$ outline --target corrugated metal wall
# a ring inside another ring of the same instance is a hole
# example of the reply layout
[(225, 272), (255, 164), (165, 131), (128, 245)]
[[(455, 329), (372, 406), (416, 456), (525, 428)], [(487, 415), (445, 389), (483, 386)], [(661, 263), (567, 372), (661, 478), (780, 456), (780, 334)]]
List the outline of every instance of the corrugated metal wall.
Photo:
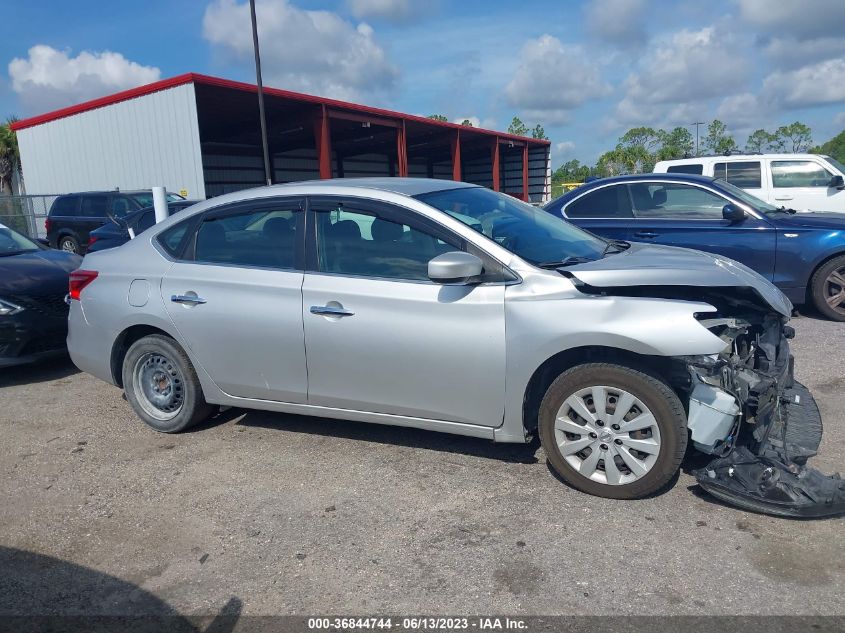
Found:
[(27, 192), (31, 194), (54, 194), (88, 190), (147, 189), (153, 186), (164, 186), (174, 193), (184, 189), (190, 199), (205, 198), (194, 85), (186, 84), (23, 129), (17, 132)]

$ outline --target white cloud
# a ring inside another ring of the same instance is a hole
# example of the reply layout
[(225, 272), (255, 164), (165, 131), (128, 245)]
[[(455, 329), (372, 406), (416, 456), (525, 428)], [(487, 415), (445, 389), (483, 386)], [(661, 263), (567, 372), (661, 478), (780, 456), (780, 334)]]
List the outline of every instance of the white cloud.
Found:
[(723, 100), (716, 111), (716, 118), (724, 122), (730, 128), (744, 128), (750, 125), (760, 125), (761, 118), (765, 115), (767, 108), (760, 100), (757, 95), (748, 92), (728, 97)]
[(411, 0), (347, 0), (347, 5), (354, 16), (359, 19), (382, 19), (389, 22), (399, 23), (408, 21), (419, 13), (424, 7), (424, 3)]
[(645, 25), (645, 18), (646, 0), (594, 0), (585, 9), (586, 24), (588, 31), (598, 38), (622, 48), (636, 47), (645, 43), (647, 36)]
[(495, 119), (489, 117), (482, 119), (477, 116), (459, 116), (461, 117), (456, 117), (450, 122), (461, 124), (466, 120), (469, 120), (473, 127), (487, 129), (495, 129)]
[(741, 17), (757, 31), (778, 36), (785, 33), (799, 40), (813, 39), (828, 36), (840, 37), (842, 33), (842, 26), (845, 22), (845, 3), (841, 0), (804, 0), (800, 1), (776, 0), (737, 0)]
[(72, 58), (67, 51), (60, 51), (49, 46), (41, 44), (29, 48), (28, 58), (15, 58), (8, 64), (8, 69), (12, 90), (18, 94), (24, 108), (32, 112), (41, 112), (70, 105), (155, 81), (160, 78), (160, 70), (155, 67), (141, 65), (125, 58), (121, 54), (109, 51), (95, 52), (84, 51)]
[(762, 93), (766, 99), (782, 108), (797, 108), (841, 102), (845, 102), (845, 59), (839, 58), (821, 62), (790, 71), (776, 71), (764, 79)]
[(562, 141), (555, 144), (555, 149), (558, 155), (567, 156), (572, 154), (575, 148), (575, 143), (571, 141)]
[(834, 117), (834, 123), (839, 126), (845, 126), (845, 111), (844, 111), (837, 113)]
[(817, 61), (835, 58), (845, 54), (845, 37), (828, 37), (806, 40), (799, 40), (791, 36), (771, 38), (764, 48), (765, 53), (776, 65), (781, 70), (800, 67)]
[[(366, 95), (392, 87), (400, 74), (375, 39), (373, 29), (365, 23), (354, 25), (333, 12), (303, 10), (284, 0), (258, 0), (256, 8), (264, 77), (266, 84), (276, 87), (302, 91), (335, 98), (357, 100)], [(248, 4), (232, 0), (215, 0), (207, 6), (203, 20), (203, 35), (209, 42), (245, 64), (252, 65), (253, 49)]]
[(562, 124), (568, 117), (569, 111), (581, 106), (590, 100), (607, 96), (612, 90), (601, 78), (602, 74), (597, 64), (590, 59), (580, 47), (562, 44), (557, 38), (547, 34), (526, 42), (521, 52), (518, 67), (513, 78), (505, 89), (505, 97), (510, 105), (521, 109), (525, 118), (549, 125)]

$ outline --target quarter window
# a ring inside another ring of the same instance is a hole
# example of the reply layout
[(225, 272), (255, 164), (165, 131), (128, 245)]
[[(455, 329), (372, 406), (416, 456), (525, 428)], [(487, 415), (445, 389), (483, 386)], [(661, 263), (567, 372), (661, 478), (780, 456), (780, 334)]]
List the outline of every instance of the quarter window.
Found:
[(56, 199), (51, 209), (51, 215), (58, 216), (75, 216), (78, 214), (79, 202), (79, 198), (75, 196), (65, 196)]
[(681, 184), (669, 183), (633, 183), (629, 185), (634, 207), (636, 218), (684, 219), (688, 220), (699, 219), (722, 219), (722, 210), (727, 200), (713, 193), (700, 188)]
[(812, 161), (772, 161), (771, 165), (773, 186), (777, 188), (806, 187), (828, 187), (832, 177), (831, 173), (818, 164)]
[(695, 164), (689, 164), (673, 165), (667, 168), (667, 173), (675, 173), (699, 175), (703, 175), (703, 166), (700, 162)]
[(106, 213), (108, 206), (108, 198), (105, 196), (84, 196), (82, 199), (80, 215), (83, 217), (106, 217)]
[(262, 205), (259, 209), (246, 207), (242, 212), (211, 213), (202, 221), (195, 237), (195, 261), (209, 263), (289, 269), (295, 269), (296, 219), (298, 207), (294, 208), (286, 205), (274, 206)]
[(364, 208), (350, 208), (340, 204), (322, 208), (318, 204), (315, 209), (319, 270), (323, 272), (380, 278), (415, 280), (428, 280), (428, 263), (433, 257), (448, 252), (461, 249), (455, 239), (444, 235), (436, 236), (424, 230)]
[(749, 189), (761, 188), (761, 165), (760, 161), (722, 162), (714, 164), (714, 177), (724, 180), (738, 187)]
[(565, 215), (570, 218), (632, 218), (632, 212), (631, 203), (625, 185), (616, 185), (601, 188), (586, 194), (577, 199), (565, 208)]

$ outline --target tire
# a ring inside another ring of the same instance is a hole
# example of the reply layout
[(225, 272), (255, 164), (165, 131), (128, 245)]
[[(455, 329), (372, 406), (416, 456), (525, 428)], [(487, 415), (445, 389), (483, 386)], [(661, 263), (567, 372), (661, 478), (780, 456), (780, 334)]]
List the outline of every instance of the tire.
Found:
[[(541, 404), (539, 418), (539, 436), (548, 460), (557, 473), (571, 486), (581, 491), (598, 496), (617, 499), (637, 499), (649, 496), (663, 489), (678, 472), (687, 447), (687, 423), (684, 409), (676, 393), (662, 380), (627, 366), (607, 363), (589, 363), (574, 367), (562, 373), (548, 389)], [(604, 395), (604, 415), (597, 415), (596, 401)], [(618, 419), (613, 416), (619, 406), (627, 408)], [(607, 457), (613, 459), (611, 470), (606, 469)]]
[(169, 336), (154, 334), (142, 338), (131, 345), (123, 361), (122, 376), (125, 393), (128, 401), (135, 412), (144, 422), (157, 431), (168, 433), (180, 432), (210, 417), (214, 408), (205, 401), (200, 383), (193, 366), (182, 348)]
[(78, 254), (80, 253), (80, 246), (78, 240), (73, 236), (67, 235), (59, 238), (57, 245), (58, 249), (61, 250)]
[(845, 255), (840, 255), (823, 264), (813, 275), (810, 286), (810, 292), (813, 303), (819, 312), (829, 319), (841, 322), (845, 321)]

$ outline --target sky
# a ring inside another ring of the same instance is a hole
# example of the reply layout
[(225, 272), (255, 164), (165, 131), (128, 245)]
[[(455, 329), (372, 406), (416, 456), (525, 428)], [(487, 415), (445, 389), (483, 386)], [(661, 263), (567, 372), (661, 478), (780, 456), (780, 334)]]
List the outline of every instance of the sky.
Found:
[[(270, 86), (353, 101), (421, 115), (441, 114), (458, 123), (466, 119), (485, 128), (506, 130), (514, 114), (530, 126), (541, 123), (552, 143), (553, 167), (575, 157), (590, 165), (630, 127), (645, 125), (666, 128), (719, 118), (743, 147), (749, 133), (759, 128), (771, 129), (798, 120), (812, 127), (814, 140), (821, 144), (845, 128), (845, 0), (522, 0), (518, 1), (474, 0), (256, 0), (264, 82)], [(74, 0), (37, 0), (0, 11), (11, 23), (0, 40), (0, 115), (30, 116), (186, 72), (197, 72), (243, 81), (255, 80), (247, 0)]]

